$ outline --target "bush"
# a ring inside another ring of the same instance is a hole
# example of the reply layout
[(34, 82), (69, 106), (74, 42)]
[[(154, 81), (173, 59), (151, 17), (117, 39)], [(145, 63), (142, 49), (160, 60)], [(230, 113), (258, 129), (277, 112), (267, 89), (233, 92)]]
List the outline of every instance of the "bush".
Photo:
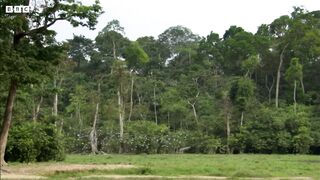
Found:
[(206, 138), (203, 143), (203, 152), (206, 153), (210, 154), (214, 154), (218, 152), (218, 149), (222, 147), (221, 140), (214, 137), (206, 137)]
[[(284, 108), (262, 107), (256, 112), (254, 112), (254, 116), (247, 118), (246, 122), (240, 132), (236, 134), (237, 138), (230, 142), (231, 149), (240, 147), (240, 151), (247, 153), (299, 153), (304, 154), (309, 152), (312, 145), (315, 145), (314, 140), (315, 134), (312, 134), (312, 128), (316, 126), (309, 114), (310, 114), (310, 108), (302, 105), (298, 105), (296, 114), (292, 105)], [(312, 127), (311, 125), (313, 121), (314, 125)]]
[(310, 145), (311, 145), (313, 140), (310, 135), (309, 129), (305, 127), (300, 127), (299, 129), (299, 133), (295, 136), (294, 136), (293, 140), (294, 152), (297, 153), (304, 154), (309, 153)]
[(162, 145), (161, 152), (168, 153), (178, 153), (181, 148), (190, 146), (188, 142), (190, 138), (190, 133), (189, 131), (179, 130), (178, 131), (170, 132), (162, 137), (161, 141)]
[(123, 141), (126, 150), (130, 152), (139, 153), (156, 153), (160, 151), (162, 145), (161, 141), (162, 137), (166, 134), (168, 134), (169, 130), (167, 126), (163, 125), (158, 125), (152, 122), (148, 121), (132, 121), (127, 124), (125, 132), (126, 132)]
[(65, 134), (66, 148), (67, 153), (87, 153), (91, 152), (91, 148), (89, 142), (89, 137), (90, 129), (88, 128), (86, 129), (82, 129), (81, 131), (77, 129), (71, 130), (67, 133), (69, 134)]
[(29, 162), (40, 161), (44, 161), (55, 160), (59, 161), (64, 160), (65, 156), (63, 138), (58, 132), (54, 126), (45, 124), (37, 123), (32, 123), (28, 122), (17, 126), (13, 126), (11, 130), (9, 135), (5, 158), (9, 161)]

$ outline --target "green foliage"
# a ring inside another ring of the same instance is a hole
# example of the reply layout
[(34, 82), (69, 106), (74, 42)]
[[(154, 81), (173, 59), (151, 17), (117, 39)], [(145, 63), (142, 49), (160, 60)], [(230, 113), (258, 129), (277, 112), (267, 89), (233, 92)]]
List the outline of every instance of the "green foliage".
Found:
[(103, 28), (102, 32), (114, 31), (120, 33), (124, 34), (124, 28), (121, 26), (119, 21), (114, 19), (115, 20), (113, 20), (109, 22), (108, 22), (107, 26)]
[(95, 44), (99, 51), (100, 57), (99, 56), (100, 61), (105, 60), (107, 64), (107, 65), (111, 66), (113, 61), (119, 58), (119, 57), (123, 57), (126, 48), (130, 43), (130, 42), (127, 38), (123, 36), (124, 32), (124, 28), (120, 26), (120, 25), (119, 21), (115, 20), (113, 20), (107, 24), (105, 28), (97, 35), (95, 39), (96, 43)]
[(199, 36), (195, 34), (189, 29), (185, 27), (181, 26), (174, 26), (167, 29), (161, 34), (159, 36), (159, 41), (169, 47), (172, 56), (173, 55), (179, 52), (179, 48), (180, 49), (187, 46), (191, 43), (199, 41)]
[(90, 151), (90, 145), (88, 144), (89, 140), (89, 136), (90, 130), (88, 129), (80, 129), (82, 130), (76, 129), (72, 129), (74, 130), (69, 130), (68, 133), (65, 138), (66, 150), (67, 153), (89, 153)]
[[(0, 60), (0, 71), (5, 77), (11, 81), (3, 121), (4, 126), (1, 130), (1, 161), (4, 162), (3, 152), (6, 148), (8, 134), (12, 120), (12, 110), (15, 103), (15, 99), (17, 87), (27, 84), (38, 84), (42, 83), (54, 74), (55, 67), (62, 59), (66, 59), (66, 47), (56, 42), (54, 38), (55, 32), (48, 28), (60, 20), (65, 20), (75, 27), (79, 26), (85, 26), (92, 30), (97, 23), (97, 18), (102, 12), (102, 8), (97, 0), (90, 6), (82, 5), (81, 1), (69, 0), (64, 2), (56, 0), (49, 3), (47, 1), (37, 2), (34, 8), (30, 13), (24, 14), (17, 13), (9, 15), (3, 11), (0, 12)], [(56, 142), (58, 137), (56, 131), (43, 128), (36, 128), (39, 132), (40, 139), (30, 139), (31, 131), (29, 125), (23, 126), (18, 130), (17, 137), (13, 136), (19, 144), (12, 143), (13, 148), (7, 148), (10, 154), (9, 160), (27, 161), (27, 162), (36, 160), (40, 161), (52, 159), (57, 160), (62, 159), (63, 150), (62, 145)], [(13, 1), (9, 0), (0, 1), (1, 10), (7, 5), (13, 5)], [(40, 108), (41, 102), (37, 107), (33, 107), (33, 117), (40, 112)], [(14, 5), (20, 4), (29, 5), (29, 1), (17, 1)], [(24, 133), (29, 136), (23, 136)], [(19, 133), (20, 129), (23, 133)]]
[(247, 123), (236, 136), (233, 140), (232, 146), (236, 148), (240, 148), (241, 151), (252, 153), (302, 153), (300, 154), (308, 153), (313, 142), (310, 132), (310, 122), (311, 120), (309, 114), (310, 109), (308, 107), (300, 106), (298, 107), (299, 113), (294, 113), (290, 106), (289, 107), (277, 109), (269, 107), (264, 107), (262, 106), (259, 110), (253, 114), (252, 119), (250, 118)]
[(224, 153), (220, 151), (222, 151), (222, 146), (223, 146), (220, 139), (218, 139), (214, 137), (205, 136), (202, 141), (201, 146), (200, 148), (202, 153), (212, 154), (219, 153)]
[(311, 136), (310, 135), (310, 129), (308, 127), (302, 126), (303, 127), (299, 127), (297, 135), (296, 134), (293, 138), (293, 142), (294, 152), (297, 153), (304, 154), (309, 153), (310, 145), (312, 144), (313, 140)]
[(142, 68), (144, 64), (148, 63), (149, 59), (149, 57), (145, 52), (140, 46), (138, 42), (132, 42), (125, 50), (125, 56), (124, 56), (127, 62), (129, 70), (130, 69), (132, 69), (136, 71)]
[(74, 61), (77, 61), (77, 63), (78, 69), (82, 63), (87, 63), (88, 59), (86, 58), (93, 53), (93, 44), (92, 40), (88, 39), (81, 35), (79, 36), (74, 35), (73, 39), (69, 39), (68, 41), (68, 45), (70, 46), (69, 52), (68, 53)]
[(242, 70), (246, 72), (246, 75), (250, 75), (248, 76), (251, 77), (251, 75), (257, 68), (261, 63), (261, 60), (258, 55), (254, 55), (256, 56), (251, 56), (247, 59), (242, 62), (241, 66)]
[(254, 97), (255, 87), (256, 89), (255, 85), (252, 80), (245, 77), (246, 78), (241, 78), (237, 80), (231, 88), (230, 95), (231, 100), (235, 102), (240, 108), (242, 111), (246, 109), (247, 106), (251, 99), (255, 98)]
[[(70, 104), (67, 108), (67, 112), (72, 113), (77, 113), (78, 116), (79, 116), (79, 111), (82, 111), (84, 109), (83, 106), (85, 103), (87, 99), (86, 98), (86, 94), (87, 94), (86, 90), (84, 86), (79, 85), (75, 87), (75, 92), (70, 94)], [(78, 118), (82, 118), (80, 117), (78, 117)]]
[[(67, 144), (67, 151), (74, 153), (90, 153), (90, 132), (96, 130), (98, 150), (108, 153), (118, 153), (121, 145), (124, 153), (229, 153), (320, 153), (319, 90), (320, 47), (319, 30), (320, 24), (318, 11), (310, 12), (296, 7), (291, 15), (278, 17), (270, 24), (261, 25), (256, 34), (245, 31), (242, 27), (231, 26), (222, 37), (213, 32), (202, 39), (188, 28), (180, 26), (170, 27), (156, 38), (149, 36), (141, 37), (132, 42), (125, 36), (124, 29), (118, 20), (109, 21), (93, 41), (82, 36), (75, 36), (64, 45), (54, 41), (55, 32), (41, 28), (47, 17), (49, 25), (56, 18), (61, 18), (71, 22), (74, 26), (83, 25), (91, 28), (96, 22), (96, 16), (102, 12), (98, 2), (91, 6), (82, 6), (80, 2), (71, 0), (66, 2), (54, 1), (42, 15), (33, 12), (27, 17), (16, 15), (9, 17), (0, 11), (0, 47), (0, 106), (0, 112), (4, 112), (6, 102), (5, 95), (11, 80), (17, 80), (18, 88), (13, 118), (13, 127), (25, 120), (30, 120), (35, 114), (39, 115), (37, 121), (55, 123), (61, 132), (65, 133)], [(23, 137), (25, 141), (16, 141), (22, 145), (13, 148), (25, 152), (23, 161), (44, 160), (38, 157), (38, 151), (34, 150), (27, 151), (28, 147), (38, 145), (40, 141)], [(274, 96), (278, 69), (280, 73), (280, 108), (271, 107)], [(293, 80), (297, 86), (296, 112), (289, 105)], [(58, 93), (58, 116), (52, 117), (53, 93)], [(119, 117), (122, 117), (125, 125), (123, 138), (120, 138)], [(21, 32), (23, 36), (16, 44), (12, 44), (15, 34)], [(22, 131), (29, 136), (28, 128), (13, 131)], [(284, 63), (279, 69), (280, 56)], [(253, 174), (250, 170), (243, 174)], [(38, 25), (33, 27), (31, 21)], [(241, 175), (241, 171), (234, 173)], [(44, 148), (43, 152), (50, 151)], [(51, 16), (55, 12), (56, 17)], [(49, 78), (53, 76), (55, 81)]]
[(163, 136), (161, 140), (162, 148), (160, 152), (169, 153), (175, 153), (179, 152), (180, 147), (181, 148), (190, 146), (189, 142), (190, 140), (191, 133), (187, 131), (179, 130), (180, 131), (170, 132), (164, 136)]
[(299, 58), (292, 58), (290, 64), (290, 65), (286, 72), (285, 76), (287, 81), (299, 81), (302, 77), (303, 73), (302, 69), (302, 65), (299, 62)]
[(66, 48), (62, 46), (57, 44), (47, 44), (47, 47), (37, 47), (39, 46), (29, 44), (29, 42), (23, 42), (18, 49), (13, 49), (6, 47), (0, 43), (1, 50), (0, 51), (0, 55), (2, 58), (0, 70), (6, 78), (11, 79), (15, 79), (22, 83), (31, 83), (35, 84), (43, 81), (54, 74), (54, 65), (58, 64), (63, 53)]
[[(18, 14), (8, 16), (4, 13), (1, 12), (0, 17), (0, 32), (6, 36), (1, 38), (0, 45), (1, 66), (0, 71), (5, 73), (7, 78), (16, 80), (23, 83), (37, 83), (47, 76), (53, 74), (53, 65), (58, 65), (59, 58), (65, 49), (62, 45), (55, 42), (54, 38), (55, 32), (47, 29), (58, 20), (65, 20), (70, 22), (74, 26), (87, 26), (92, 30), (97, 22), (97, 17), (103, 12), (98, 0), (91, 6), (85, 6), (73, 0), (64, 2), (57, 1), (51, 2), (53, 3), (40, 4), (34, 8), (27, 18)], [(0, 7), (5, 7), (5, 5), (12, 4), (12, 2), (6, 0), (0, 2)], [(54, 18), (51, 14), (55, 14)]]
[(231, 26), (226, 32), (224, 36), (224, 40), (220, 46), (220, 51), (222, 54), (224, 58), (224, 60), (221, 65), (222, 65), (223, 71), (231, 75), (240, 75), (241, 73), (241, 68), (240, 68), (243, 61), (249, 58), (250, 56), (258, 54), (257, 50), (258, 50), (256, 46), (255, 48), (256, 40), (257, 42), (256, 37), (252, 34), (243, 30), (242, 28), (234, 26)]
[[(213, 153), (217, 152), (216, 149), (220, 141), (213, 138), (208, 137), (199, 139), (199, 134), (195, 134), (191, 131), (180, 130), (174, 131), (169, 131), (168, 127), (164, 125), (157, 125), (153, 122), (139, 120), (137, 121), (126, 122), (125, 131), (123, 142), (124, 146), (124, 151), (128, 153), (138, 153), (136, 154), (145, 153), (149, 154), (162, 153), (179, 153), (181, 148), (187, 148), (187, 150), (193, 149), (197, 146), (201, 147), (201, 152)], [(103, 140), (101, 145), (104, 152), (113, 153), (117, 153), (120, 142), (119, 139), (118, 128), (114, 127), (109, 127), (104, 137), (102, 137)]]
[(167, 58), (171, 57), (170, 56), (170, 53), (169, 48), (162, 43), (161, 43), (153, 37), (151, 36), (147, 36), (145, 37), (141, 37), (137, 39), (137, 41), (142, 49), (146, 52), (149, 57), (150, 58), (148, 63), (143, 66), (145, 69), (146, 73), (151, 73), (151, 72), (155, 73), (156, 70), (157, 72), (161, 74), (162, 73), (158, 71), (161, 69), (164, 69)]
[(10, 161), (28, 162), (41, 161), (46, 161), (53, 160), (60, 161), (64, 160), (65, 156), (64, 149), (64, 141), (63, 137), (57, 130), (53, 125), (44, 124), (36, 123), (32, 123), (24, 123), (20, 125), (15, 126), (11, 129), (11, 133), (8, 140), (8, 145), (6, 151), (6, 159)]
[(288, 30), (290, 22), (291, 21), (289, 16), (288, 15), (284, 15), (274, 20), (270, 25), (270, 32), (278, 38), (283, 37)]
[(161, 140), (164, 135), (168, 133), (168, 129), (169, 128), (164, 125), (158, 125), (152, 122), (148, 121), (131, 121), (133, 122), (128, 122), (126, 127), (125, 130), (125, 137), (124, 144), (126, 145), (129, 152), (142, 153), (157, 153), (161, 147)]
[(211, 32), (207, 37), (202, 39), (199, 44), (197, 55), (200, 57), (198, 57), (202, 62), (203, 60), (204, 65), (210, 65), (208, 66), (213, 68), (212, 69), (218, 72), (222, 70), (220, 68), (223, 62), (224, 56), (222, 55), (221, 48), (222, 42), (218, 34)]

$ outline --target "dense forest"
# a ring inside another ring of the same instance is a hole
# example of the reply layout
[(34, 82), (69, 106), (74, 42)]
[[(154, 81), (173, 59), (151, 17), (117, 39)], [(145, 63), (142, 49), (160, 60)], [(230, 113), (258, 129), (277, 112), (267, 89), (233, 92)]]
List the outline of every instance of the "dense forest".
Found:
[[(320, 11), (311, 12), (296, 6), (290, 15), (283, 15), (269, 24), (262, 24), (255, 34), (245, 31), (242, 27), (232, 26), (226, 30), (222, 37), (213, 32), (202, 38), (186, 27), (180, 26), (169, 27), (157, 37), (145, 36), (131, 42), (125, 35), (125, 30), (117, 20), (106, 22), (106, 26), (99, 32), (94, 40), (77, 35), (63, 43), (55, 42), (53, 31), (47, 31), (39, 36), (25, 36), (13, 51), (7, 48), (9, 35), (1, 32), (0, 41), (0, 114), (7, 114), (8, 98), (15, 82), (16, 98), (13, 105), (12, 120), (6, 151), (5, 159), (11, 161), (41, 161), (49, 159), (63, 159), (64, 153), (198, 153), (303, 153), (320, 154)], [(94, 10), (96, 17), (99, 9), (89, 9)], [(7, 32), (1, 26), (0, 31)], [(2, 130), (6, 123), (2, 123)]]

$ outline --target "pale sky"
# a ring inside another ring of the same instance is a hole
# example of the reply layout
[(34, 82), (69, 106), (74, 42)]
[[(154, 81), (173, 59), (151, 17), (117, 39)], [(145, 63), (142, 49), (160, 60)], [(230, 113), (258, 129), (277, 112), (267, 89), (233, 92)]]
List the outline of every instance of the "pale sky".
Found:
[[(282, 15), (289, 15), (293, 10), (293, 6), (302, 6), (309, 11), (320, 10), (320, 0), (100, 0), (105, 13), (100, 16), (95, 30), (91, 31), (85, 28), (73, 28), (66, 22), (60, 22), (54, 25), (52, 29), (56, 30), (57, 34), (57, 40), (60, 41), (67, 39), (72, 39), (73, 34), (79, 35), (81, 34), (88, 38), (94, 39), (100, 30), (107, 25), (109, 21), (116, 19), (120, 21), (120, 25), (124, 27), (125, 32), (125, 36), (131, 40), (135, 40), (140, 37), (145, 36), (152, 36), (157, 37), (168, 28), (172, 26), (181, 25), (191, 29), (193, 33), (203, 36), (209, 35), (210, 31), (218, 33), (222, 36), (227, 29), (232, 25), (239, 26), (250, 32), (255, 33), (259, 25), (271, 23), (275, 19)], [(81, 0), (85, 4), (91, 3), (95, 0)]]

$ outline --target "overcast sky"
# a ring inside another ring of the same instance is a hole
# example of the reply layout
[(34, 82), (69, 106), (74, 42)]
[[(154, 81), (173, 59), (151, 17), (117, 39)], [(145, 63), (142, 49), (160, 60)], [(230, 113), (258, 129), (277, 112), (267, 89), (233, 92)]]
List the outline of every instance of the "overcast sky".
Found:
[[(124, 27), (126, 35), (130, 40), (135, 40), (139, 37), (146, 36), (152, 36), (156, 37), (168, 28), (172, 26), (181, 25), (190, 28), (196, 34), (202, 36), (206, 36), (212, 31), (218, 33), (222, 36), (227, 29), (232, 25), (240, 26), (247, 31), (255, 33), (258, 26), (264, 23), (269, 24), (276, 18), (282, 15), (289, 14), (293, 11), (293, 6), (302, 6), (309, 11), (320, 10), (320, 0), (100, 0), (105, 13), (98, 18), (99, 23), (93, 32), (85, 28), (73, 28), (66, 22), (60, 22), (54, 25), (53, 29), (57, 31), (57, 39), (60, 41), (73, 38), (73, 34), (79, 35), (81, 34), (89, 38), (94, 39), (100, 30), (107, 25), (109, 21), (116, 19), (120, 21), (120, 25)], [(95, 0), (81, 0), (85, 4), (91, 3)]]

